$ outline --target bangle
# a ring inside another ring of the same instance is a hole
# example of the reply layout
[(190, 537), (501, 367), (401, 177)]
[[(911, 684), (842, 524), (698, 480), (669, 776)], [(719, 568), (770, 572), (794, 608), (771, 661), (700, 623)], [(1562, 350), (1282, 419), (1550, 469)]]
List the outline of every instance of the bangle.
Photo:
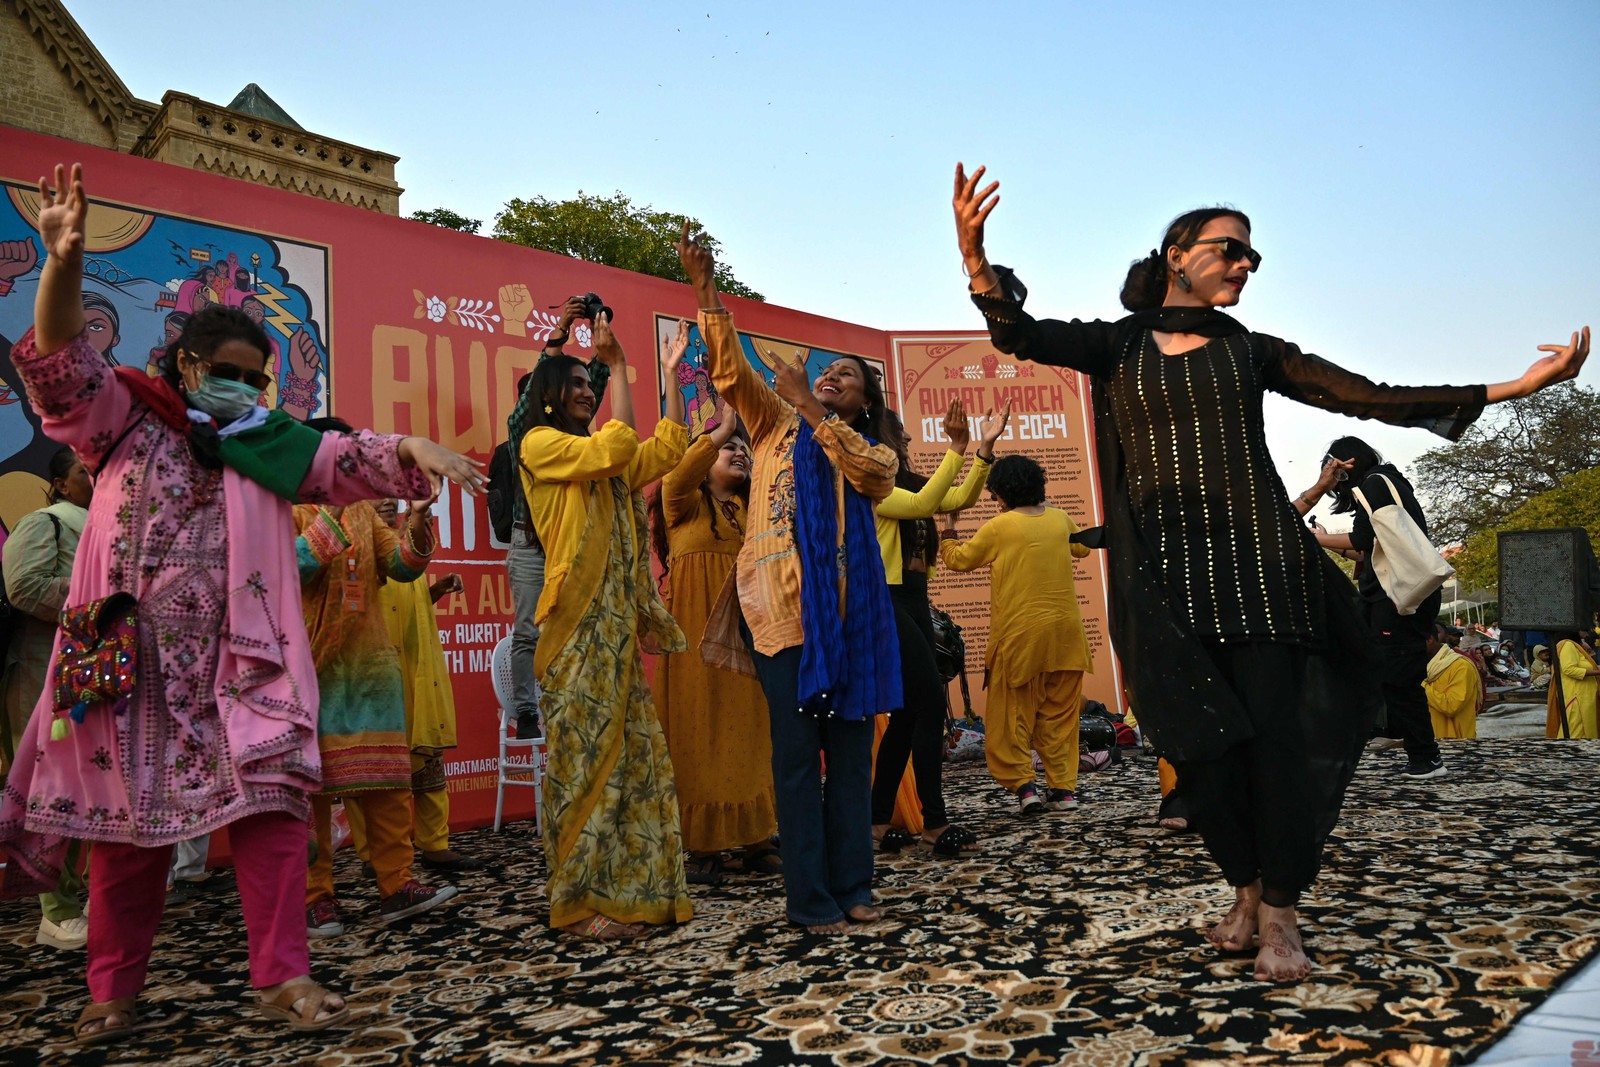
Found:
[(1298, 498), (1299, 502), (1304, 503), (1309, 508), (1314, 506), (1314, 500), (1310, 498), (1303, 492)]
[(940, 529), (940, 540), (958, 540), (959, 536), (956, 530), (947, 528)]
[(977, 270), (967, 271), (965, 260), (963, 257), (962, 268), (962, 272), (965, 277), (971, 279), (978, 275), (982, 274), (985, 269), (989, 269), (989, 264), (985, 255), (980, 261), (981, 265)]
[(987, 464), (992, 464), (994, 461), (993, 453), (987, 456), (984, 455), (980, 449), (975, 454), (976, 459)]

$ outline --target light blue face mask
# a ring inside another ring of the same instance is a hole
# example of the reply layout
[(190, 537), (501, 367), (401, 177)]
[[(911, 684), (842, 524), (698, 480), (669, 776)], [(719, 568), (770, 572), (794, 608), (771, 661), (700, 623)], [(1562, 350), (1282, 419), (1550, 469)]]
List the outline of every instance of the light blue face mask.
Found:
[(248, 412), (257, 405), (263, 390), (242, 382), (217, 378), (208, 374), (204, 378), (200, 389), (189, 391), (185, 399), (190, 406), (211, 416), (222, 425), (227, 425)]

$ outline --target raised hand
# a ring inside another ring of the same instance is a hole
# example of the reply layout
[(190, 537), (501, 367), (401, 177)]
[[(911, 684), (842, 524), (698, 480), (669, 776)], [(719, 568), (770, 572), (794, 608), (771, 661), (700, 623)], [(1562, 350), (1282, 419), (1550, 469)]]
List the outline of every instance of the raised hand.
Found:
[(534, 311), (534, 302), (530, 291), (526, 285), (521, 283), (510, 283), (499, 288), (498, 299), (504, 333), (511, 336), (524, 336), (526, 332), (526, 324)]
[(714, 257), (710, 250), (700, 243), (698, 236), (691, 237), (689, 220), (685, 219), (677, 246), (679, 257), (689, 283), (695, 289), (701, 308), (721, 307), (716, 292)]
[(779, 359), (775, 370), (774, 391), (784, 400), (797, 409), (801, 409), (809, 402), (815, 402), (807, 369), (804, 363), (796, 359)]
[(981, 165), (968, 178), (962, 164), (958, 162), (955, 173), (953, 204), (959, 248), (970, 273), (977, 274), (986, 262), (984, 247), (984, 231), (986, 220), (1001, 200), (997, 192), (999, 181), (991, 182), (980, 191), (978, 185), (987, 168)]
[(997, 419), (992, 409), (986, 413), (978, 451), (981, 456), (986, 455), (992, 460), (994, 453), (994, 445), (1005, 432), (1012, 410), (1012, 399), (1008, 396)]
[(1573, 333), (1567, 345), (1541, 345), (1538, 350), (1552, 354), (1533, 363), (1521, 378), (1530, 386), (1526, 392), (1530, 394), (1548, 386), (1569, 380), (1577, 376), (1589, 353), (1590, 345), (1590, 328), (1586, 325), (1581, 331)]
[(675, 336), (662, 339), (660, 358), (663, 374), (663, 380), (668, 383), (675, 383), (677, 368), (684, 358), (688, 348), (690, 332), (689, 322), (684, 319), (679, 319)]
[(612, 330), (611, 324), (605, 315), (599, 315), (592, 322), (592, 346), (596, 357), (615, 371), (625, 365), (626, 358), (623, 349)]
[(970, 443), (970, 427), (964, 406), (960, 398), (951, 401), (944, 419), (944, 430), (949, 442), (949, 448), (964, 455)]
[(444, 480), (448, 479), (475, 495), (481, 494), (487, 481), (481, 464), (428, 439), (414, 436), (403, 438), (397, 451), (402, 464), (416, 467), (426, 476), (435, 494), (427, 503), (431, 504), (441, 489)]
[(316, 377), (322, 365), (321, 355), (317, 348), (315, 340), (309, 330), (300, 327), (290, 339), (289, 350), (289, 368), (292, 375), (303, 380), (309, 380)]
[(719, 449), (733, 438), (737, 425), (737, 417), (725, 400), (719, 397), (715, 413), (717, 424), (709, 433), (711, 439), (715, 446)]
[(73, 164), (69, 182), (65, 165), (57, 164), (54, 174), (55, 189), (53, 193), (44, 176), (39, 179), (41, 206), (37, 225), (47, 256), (74, 263), (82, 254), (86, 229), (87, 201), (83, 190), (81, 164)]

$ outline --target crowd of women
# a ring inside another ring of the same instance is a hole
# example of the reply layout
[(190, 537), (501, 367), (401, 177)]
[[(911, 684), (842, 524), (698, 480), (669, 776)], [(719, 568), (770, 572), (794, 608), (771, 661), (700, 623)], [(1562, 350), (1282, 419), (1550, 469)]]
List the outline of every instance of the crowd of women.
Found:
[[(1261, 404), (1266, 390), (1333, 411), (1458, 436), (1486, 406), (1575, 376), (1588, 353), (1587, 329), (1508, 383), (1457, 388), (1381, 386), (1226, 316), (1261, 261), (1242, 212), (1213, 208), (1182, 214), (1127, 274), (1119, 322), (1033, 319), (1017, 275), (988, 261), (983, 238), (998, 186), (957, 168), (952, 206), (972, 297), (1000, 351), (1084, 372), (1091, 379), (1105, 524), (1086, 532), (1046, 502), (1045, 471), (1025, 455), (996, 456), (1008, 412), (987, 412), (967, 477), (970, 414), (953, 404), (944, 419), (950, 450), (932, 475), (911, 470), (906, 435), (871, 364), (849, 355), (811, 379), (801, 362), (780, 359), (771, 386), (752, 368), (716, 288), (713, 255), (685, 229), (679, 247), (720, 408), (708, 430), (691, 443), (675, 387), (653, 429), (641, 433), (628, 387), (610, 390), (610, 419), (594, 424), (604, 379), (627, 383), (627, 358), (603, 314), (593, 318), (595, 365), (552, 351), (523, 383), (511, 421), (528, 529), (543, 559), (533, 658), (549, 752), (542, 825), (550, 925), (579, 936), (623, 940), (692, 918), (688, 883), (722, 878), (725, 866), (783, 876), (786, 918), (819, 935), (882, 919), (872, 888), (874, 854), (917, 844), (954, 860), (982, 847), (981, 827), (953, 825), (942, 795), (940, 741), (946, 706), (934, 666), (927, 586), (936, 569), (991, 568), (987, 760), (1023, 814), (1077, 804), (1077, 717), (1089, 658), (1072, 581), (1073, 558), (1108, 551), (1113, 636), (1143, 728), (1176, 769), (1189, 813), (1237, 900), (1208, 936), (1222, 951), (1255, 951), (1258, 978), (1293, 981), (1309, 969), (1294, 915), (1384, 697), (1405, 718), (1418, 650), (1381, 588), (1359, 597), (1296, 514), (1358, 472), (1365, 456), (1334, 448), (1317, 483), (1291, 505), (1266, 450)], [(308, 936), (337, 931), (328, 796), (339, 796), (359, 827), (388, 921), (434, 907), (454, 891), (413, 877), (412, 821), (423, 822), (443, 741), (399, 717), (421, 679), (369, 609), (384, 587), (417, 581), (434, 547), (426, 509), (443, 478), (479, 490), (478, 465), (428, 440), (299, 423), (257, 405), (268, 349), (257, 325), (225, 306), (195, 312), (152, 376), (111, 369), (85, 341), (80, 286), (85, 200), (79, 167), (39, 183), (46, 249), (34, 324), (13, 359), (48, 432), (64, 445), (48, 532), (76, 542), (77, 566), (37, 602), (60, 614), (61, 631), (24, 684), (44, 690), (17, 744), (0, 809), (6, 888), (72, 896), (70, 842), (89, 842), (87, 945), (91, 1000), (77, 1026), (80, 1041), (108, 1041), (152, 1024), (139, 1005), (173, 845), (228, 827), (260, 1010), (301, 1030), (344, 1020), (344, 1001), (309, 978)], [(1001, 510), (962, 540), (955, 517), (987, 489)], [(688, 322), (661, 353), (668, 383), (687, 343)], [(1428, 778), (1438, 755), (1409, 753)], [(412, 500), (403, 516), (370, 502)], [(1358, 520), (1349, 548), (1372, 547)], [(660, 656), (652, 685), (642, 657)]]

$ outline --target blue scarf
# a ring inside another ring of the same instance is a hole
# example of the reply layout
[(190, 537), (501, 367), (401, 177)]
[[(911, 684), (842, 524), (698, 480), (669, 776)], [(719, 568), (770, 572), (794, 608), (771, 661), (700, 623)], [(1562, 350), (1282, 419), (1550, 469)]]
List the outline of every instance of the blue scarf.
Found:
[[(844, 487), (845, 534), (841, 561), (833, 468), (806, 421), (801, 418), (793, 452), (797, 544), (801, 565), (801, 616), (803, 635), (798, 692), (801, 712), (818, 716), (830, 714), (845, 720), (856, 721), (903, 706), (898, 636), (876, 533), (873, 505), (845, 480)], [(841, 617), (838, 577), (843, 567), (846, 597)]]

